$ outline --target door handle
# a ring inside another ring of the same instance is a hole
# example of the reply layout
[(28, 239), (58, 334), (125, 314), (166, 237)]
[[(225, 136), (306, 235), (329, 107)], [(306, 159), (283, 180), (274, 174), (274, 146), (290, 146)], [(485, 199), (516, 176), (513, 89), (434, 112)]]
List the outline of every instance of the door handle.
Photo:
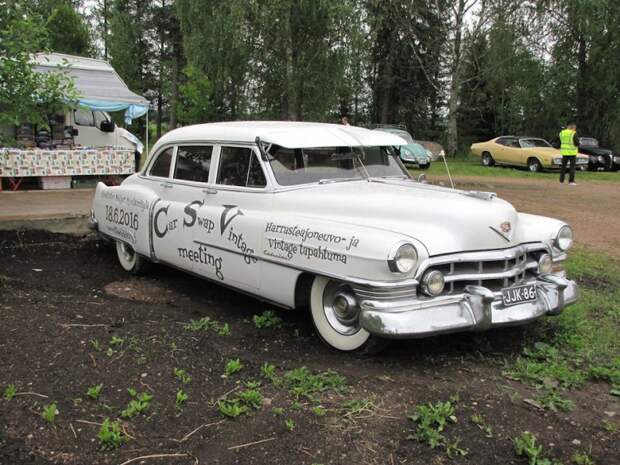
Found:
[(160, 183), (160, 186), (167, 189), (173, 187), (171, 183)]
[(218, 190), (214, 188), (205, 188), (207, 189), (203, 189), (202, 192), (208, 195), (213, 195), (218, 193)]

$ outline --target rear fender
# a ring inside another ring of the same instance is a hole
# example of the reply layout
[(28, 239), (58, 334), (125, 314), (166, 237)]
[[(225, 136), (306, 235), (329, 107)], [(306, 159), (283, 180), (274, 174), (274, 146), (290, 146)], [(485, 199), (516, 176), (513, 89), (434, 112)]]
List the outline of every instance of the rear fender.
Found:
[(151, 257), (151, 227), (150, 229), (152, 208), (159, 198), (153, 191), (142, 186), (134, 185), (109, 187), (102, 183), (98, 183), (93, 201), (93, 207), (94, 217), (97, 222), (99, 232), (114, 239), (130, 244), (136, 252), (147, 257)]

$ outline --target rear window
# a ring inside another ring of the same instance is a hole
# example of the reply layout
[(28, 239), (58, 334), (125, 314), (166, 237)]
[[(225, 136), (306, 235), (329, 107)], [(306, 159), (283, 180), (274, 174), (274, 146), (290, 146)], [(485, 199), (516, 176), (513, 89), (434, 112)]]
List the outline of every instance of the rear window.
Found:
[(170, 168), (172, 157), (173, 152), (173, 148), (169, 147), (159, 154), (156, 159), (151, 168), (149, 173), (151, 176), (164, 177), (168, 177), (170, 172)]
[(175, 179), (208, 183), (212, 154), (213, 150), (213, 146), (179, 146), (177, 153), (177, 157), (174, 175)]

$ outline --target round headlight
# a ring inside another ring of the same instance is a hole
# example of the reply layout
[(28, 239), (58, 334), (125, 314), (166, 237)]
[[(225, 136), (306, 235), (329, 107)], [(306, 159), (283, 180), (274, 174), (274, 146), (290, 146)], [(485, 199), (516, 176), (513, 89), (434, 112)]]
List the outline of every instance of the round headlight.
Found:
[(552, 271), (553, 267), (553, 262), (550, 256), (550, 255), (545, 253), (541, 255), (538, 261), (538, 269), (539, 273), (549, 273)]
[(564, 225), (559, 230), (554, 242), (555, 242), (556, 247), (562, 251), (566, 251), (572, 246), (573, 242), (573, 234), (572, 230), (569, 225)]
[(406, 243), (399, 246), (394, 253), (392, 258), (388, 260), (390, 270), (394, 272), (408, 273), (414, 270), (417, 265), (418, 259), (418, 255), (415, 248), (412, 244)]
[(430, 296), (435, 296), (439, 295), (443, 292), (445, 285), (445, 279), (443, 273), (437, 270), (432, 270), (425, 274), (422, 280), (422, 291), (426, 294)]

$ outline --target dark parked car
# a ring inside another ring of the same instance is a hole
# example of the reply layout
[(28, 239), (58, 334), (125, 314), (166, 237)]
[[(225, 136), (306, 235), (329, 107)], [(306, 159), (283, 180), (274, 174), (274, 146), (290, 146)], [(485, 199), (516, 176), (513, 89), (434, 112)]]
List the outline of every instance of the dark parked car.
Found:
[(614, 155), (610, 149), (601, 148), (597, 139), (586, 137), (579, 137), (579, 152), (589, 156), (588, 170), (595, 171), (602, 169), (603, 170), (618, 170), (620, 167), (620, 155), (618, 154)]

